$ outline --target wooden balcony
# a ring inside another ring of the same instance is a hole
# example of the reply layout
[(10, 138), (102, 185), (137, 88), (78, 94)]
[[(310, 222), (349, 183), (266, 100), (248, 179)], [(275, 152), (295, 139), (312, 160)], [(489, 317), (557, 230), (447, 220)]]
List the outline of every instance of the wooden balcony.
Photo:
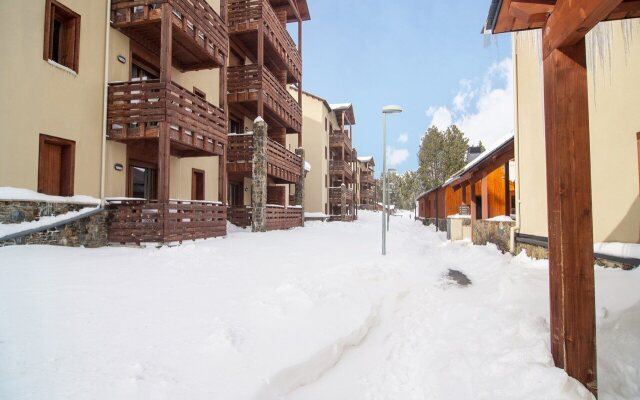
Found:
[(151, 242), (168, 243), (222, 236), (226, 235), (226, 206), (216, 203), (200, 201), (181, 201), (173, 200), (168, 203), (142, 200), (114, 200), (108, 202), (107, 208), (109, 212), (108, 223), (108, 242), (122, 244)]
[(375, 197), (375, 191), (372, 189), (361, 189), (360, 192), (360, 198), (361, 200), (366, 199), (374, 199)]
[[(267, 148), (267, 174), (284, 182), (291, 183), (297, 183), (301, 176), (302, 160), (299, 156), (293, 153), (277, 142), (269, 138)], [(253, 134), (241, 134), (239, 135), (229, 135), (229, 140), (227, 156), (227, 169), (229, 173), (251, 174), (252, 170), (253, 154)]]
[(350, 154), (353, 150), (352, 145), (352, 141), (347, 130), (334, 130), (330, 135), (330, 146), (333, 148), (340, 148), (344, 147)]
[(363, 185), (368, 185), (370, 186), (376, 184), (372, 175), (368, 173), (362, 173), (360, 176), (360, 183)]
[(227, 99), (231, 107), (239, 104), (257, 116), (258, 94), (262, 92), (264, 100), (265, 119), (270, 126), (286, 128), (287, 133), (297, 133), (302, 131), (302, 109), (296, 100), (290, 95), (285, 86), (281, 84), (271, 72), (266, 68), (255, 65), (247, 65), (239, 67), (229, 67), (227, 74)]
[(353, 181), (353, 172), (352, 167), (350, 163), (342, 160), (330, 160), (329, 165), (329, 171), (330, 175), (336, 175), (341, 177), (344, 176), (345, 180), (349, 182)]
[[(341, 204), (342, 198), (342, 192), (340, 187), (330, 187), (329, 190), (329, 203), (334, 204)], [(354, 201), (354, 190), (347, 188), (346, 191), (346, 203), (351, 205)]]
[[(289, 207), (270, 205), (267, 208), (267, 230), (284, 230), (302, 226), (303, 222), (302, 207)], [(229, 221), (237, 226), (244, 227), (251, 227), (252, 209), (250, 206), (233, 206), (229, 208)]]
[(227, 7), (228, 11), (227, 15), (229, 34), (234, 36), (235, 40), (239, 40), (247, 48), (257, 53), (257, 34), (258, 28), (262, 23), (265, 39), (265, 50), (267, 54), (266, 61), (274, 67), (281, 70), (288, 70), (288, 83), (300, 82), (302, 73), (302, 61), (301, 56), (294, 42), (274, 11), (268, 0), (228, 0)]
[(174, 65), (180, 70), (185, 71), (223, 67), (226, 62), (229, 41), (226, 24), (206, 0), (111, 0), (111, 18), (112, 26), (118, 29), (151, 52), (159, 56), (160, 50), (162, 10), (162, 4), (172, 5), (172, 57)]
[(164, 122), (171, 124), (170, 135), (176, 154), (183, 156), (208, 155), (221, 155), (227, 140), (227, 118), (224, 111), (174, 83), (163, 83), (156, 80), (110, 83), (108, 91), (107, 130), (109, 139), (123, 142), (159, 137), (159, 123)]
[(265, 113), (264, 117), (269, 125), (287, 129), (288, 134), (301, 132), (302, 124), (302, 111), (300, 105), (288, 92), (285, 86), (277, 80), (267, 68), (256, 65), (228, 67), (227, 77), (228, 103), (232, 106), (237, 103), (257, 116), (257, 105), (259, 92), (263, 94)]

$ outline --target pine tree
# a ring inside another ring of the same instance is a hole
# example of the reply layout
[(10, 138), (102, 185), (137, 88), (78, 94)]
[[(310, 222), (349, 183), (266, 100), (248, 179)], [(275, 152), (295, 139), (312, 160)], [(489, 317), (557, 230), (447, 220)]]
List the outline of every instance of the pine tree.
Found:
[(426, 134), (423, 138), (418, 155), (419, 162), (418, 177), (423, 190), (429, 190), (438, 186), (445, 182), (449, 177), (459, 170), (465, 165), (466, 155), (468, 148), (468, 140), (456, 125), (452, 125), (443, 132), (434, 126), (428, 129)]

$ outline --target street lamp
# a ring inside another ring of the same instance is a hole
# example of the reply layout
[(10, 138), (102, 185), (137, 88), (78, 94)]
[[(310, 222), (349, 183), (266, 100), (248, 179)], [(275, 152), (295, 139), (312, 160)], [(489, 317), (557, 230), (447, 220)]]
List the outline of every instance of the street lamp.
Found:
[(389, 212), (388, 207), (388, 180), (386, 168), (387, 140), (387, 114), (400, 113), (402, 112), (402, 107), (395, 105), (388, 105), (382, 108), (383, 118), (383, 172), (382, 170), (383, 183), (382, 187), (383, 193), (383, 201), (382, 224), (382, 255), (386, 255), (386, 233), (387, 229), (386, 226), (387, 222), (385, 214)]

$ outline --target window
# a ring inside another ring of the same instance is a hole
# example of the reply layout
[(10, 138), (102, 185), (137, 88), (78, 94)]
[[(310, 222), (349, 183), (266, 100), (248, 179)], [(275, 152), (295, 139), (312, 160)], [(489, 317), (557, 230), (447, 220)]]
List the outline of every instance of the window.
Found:
[(206, 100), (206, 93), (202, 91), (195, 87), (193, 87), (193, 91), (195, 95), (203, 100)]
[(324, 123), (324, 128), (326, 132), (327, 129), (327, 125), (328, 121), (326, 117), (325, 118)]
[(325, 174), (325, 188), (328, 187), (328, 175)]
[(60, 3), (56, 0), (46, 0), (44, 50), (43, 56), (46, 61), (51, 60), (76, 72), (79, 71), (80, 24), (80, 15), (74, 12)]
[(72, 196), (74, 192), (75, 147), (75, 142), (73, 141), (41, 134), (39, 138), (38, 190), (38, 192), (51, 195), (62, 196)]
[(324, 148), (325, 152), (324, 150), (324, 156), (326, 160), (328, 157), (328, 150), (326, 145)]
[(129, 197), (145, 199), (149, 200), (157, 198), (157, 169), (155, 165), (145, 163), (136, 161), (129, 161), (128, 180), (129, 178), (128, 193)]
[(238, 121), (231, 119), (229, 119), (229, 125), (230, 133), (235, 134), (236, 134), (240, 133), (240, 124)]

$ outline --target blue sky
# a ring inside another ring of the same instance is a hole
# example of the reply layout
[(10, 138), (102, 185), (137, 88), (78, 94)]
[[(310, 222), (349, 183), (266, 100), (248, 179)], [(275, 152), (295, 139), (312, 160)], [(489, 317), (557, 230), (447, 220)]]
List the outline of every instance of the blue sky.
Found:
[(303, 25), (303, 89), (325, 98), (331, 103), (354, 102), (357, 124), (354, 128), (354, 143), (359, 155), (374, 155), (380, 171), (382, 151), (382, 123), (380, 109), (386, 104), (400, 104), (404, 109), (404, 113), (390, 117), (389, 132), (390, 160), (400, 172), (417, 168), (417, 153), (420, 139), (430, 124), (445, 126), (451, 122), (459, 123), (474, 141), (481, 139), (488, 145), (512, 130), (511, 55), (511, 38), (507, 35), (491, 38), (488, 48), (480, 32), (490, 4), (490, 0), (308, 0), (312, 19)]

